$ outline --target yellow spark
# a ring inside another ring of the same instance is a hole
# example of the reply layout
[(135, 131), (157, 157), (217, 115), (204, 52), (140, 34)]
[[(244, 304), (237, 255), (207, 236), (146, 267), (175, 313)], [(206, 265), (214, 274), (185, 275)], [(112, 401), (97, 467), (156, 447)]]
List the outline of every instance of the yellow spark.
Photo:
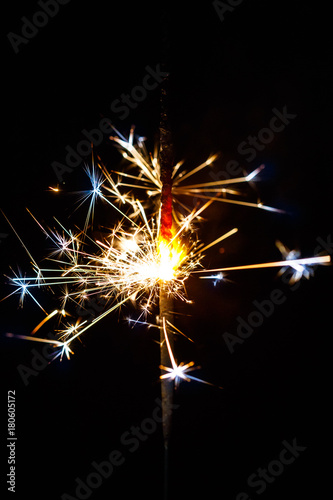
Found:
[(193, 271), (197, 273), (206, 272), (229, 271), (236, 270), (267, 268), (278, 267), (284, 266), (284, 267), (288, 266), (292, 267), (299, 264), (302, 265), (327, 264), (331, 262), (331, 256), (320, 256), (318, 257), (306, 258), (290, 260), (286, 260), (273, 262), (264, 263), (247, 265), (230, 267), (224, 268), (212, 269)]
[(238, 228), (235, 228), (221, 236), (209, 244), (200, 249), (197, 253), (201, 253), (211, 247), (215, 245), (225, 239), (234, 234), (238, 231)]
[(35, 327), (31, 333), (32, 335), (38, 331), (41, 327), (46, 322), (59, 312), (58, 310), (54, 310), (53, 312), (49, 314)]

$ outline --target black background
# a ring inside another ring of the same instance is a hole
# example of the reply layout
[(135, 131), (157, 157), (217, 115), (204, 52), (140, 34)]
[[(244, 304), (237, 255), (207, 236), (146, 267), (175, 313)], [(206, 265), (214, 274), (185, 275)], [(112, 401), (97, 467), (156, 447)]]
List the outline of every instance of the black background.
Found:
[[(331, 29), (328, 7), (307, 2), (245, 0), (221, 21), (211, 2), (123, 3), (97, 1), (86, 3), (71, 0), (16, 54), (5, 36), (11, 31), (20, 35), (23, 15), (30, 19), (39, 8), (36, 2), (18, 2), (6, 8), (2, 85), (4, 138), (0, 205), (37, 261), (46, 256), (50, 245), (24, 208), (28, 207), (40, 221), (51, 224), (53, 215), (70, 227), (83, 225), (83, 211), (72, 214), (76, 197), (68, 193), (88, 187), (82, 164), (64, 177), (61, 195), (48, 191), (59, 183), (51, 165), (55, 160), (64, 163), (66, 145), (74, 147), (83, 137), (80, 130), (96, 128), (102, 117), (108, 117), (126, 135), (131, 125), (152, 144), (159, 129), (159, 90), (149, 91), (146, 99), (123, 120), (109, 110), (112, 102), (142, 83), (148, 65), (154, 69), (161, 60), (162, 10), (169, 19), (171, 86), (171, 116), (177, 160), (183, 159), (195, 167), (212, 152), (222, 152), (215, 168), (217, 173), (233, 158), (249, 172), (263, 161), (267, 166), (255, 188), (265, 203), (288, 211), (285, 215), (220, 204), (209, 211), (199, 233), (206, 243), (237, 225), (239, 233), (206, 253), (206, 268), (281, 259), (274, 243), (277, 238), (291, 248), (299, 248), (304, 256), (312, 256), (320, 237), (326, 240), (331, 231), (332, 85)], [(229, 273), (228, 280), (215, 287), (210, 282), (193, 277), (187, 283), (193, 306), (178, 305), (179, 327), (195, 340), (194, 346), (179, 338), (176, 344), (178, 358), (202, 365), (196, 375), (225, 389), (183, 382), (174, 397), (179, 407), (175, 412), (170, 463), (170, 498), (199, 497), (234, 499), (243, 490), (252, 498), (321, 498), (330, 492), (327, 451), (331, 449), (328, 413), (331, 321), (330, 267), (316, 269), (316, 275), (293, 291), (276, 277), (276, 269)], [(16, 366), (31, 366), (32, 349), (41, 350), (40, 345), (1, 336), (2, 374), (1, 408), (4, 419), (1, 432), (6, 437), (6, 397), (8, 389), (16, 390), (17, 430), (17, 498), (60, 499), (64, 492), (75, 496), (75, 477), (84, 480), (92, 470), (92, 462), (105, 460), (113, 449), (120, 449), (127, 460), (90, 496), (97, 499), (137, 497), (162, 498), (163, 450), (160, 427), (133, 454), (119, 442), (121, 434), (151, 416), (159, 396), (159, 351), (154, 330), (130, 329), (123, 318), (132, 311), (124, 310), (124, 315), (109, 316), (77, 344), (72, 360), (52, 363), (24, 386)], [(238, 315), (245, 319), (254, 308), (252, 301), (267, 299), (272, 289), (279, 288), (287, 298), (231, 355), (222, 337), (223, 332), (236, 333)], [(247, 485), (247, 477), (279, 456), (283, 440), (293, 441), (308, 448), (260, 495)], [(283, 109), (298, 116), (250, 163), (236, 151), (239, 143), (268, 125), (274, 108)], [(1, 302), (1, 331), (28, 335), (44, 314), (28, 299), (21, 311), (17, 295)], [(4, 218), (0, 220), (0, 232), (9, 235), (1, 240), (1, 273), (11, 275), (10, 266), (30, 274), (29, 259)], [(106, 138), (96, 151), (108, 166), (117, 166), (121, 158)], [(6, 439), (1, 444), (3, 490), (6, 494)], [(117, 218), (108, 207), (100, 206), (98, 213), (112, 225)], [(43, 305), (50, 311), (54, 306), (53, 296), (46, 293)], [(4, 276), (2, 297), (13, 291)]]

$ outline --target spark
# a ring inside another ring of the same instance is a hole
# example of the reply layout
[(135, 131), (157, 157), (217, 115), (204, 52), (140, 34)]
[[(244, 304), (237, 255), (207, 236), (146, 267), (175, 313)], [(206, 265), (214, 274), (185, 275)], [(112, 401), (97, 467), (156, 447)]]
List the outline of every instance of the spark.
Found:
[(38, 331), (43, 325), (55, 315), (59, 313), (59, 311), (58, 310), (54, 310), (53, 312), (49, 314), (35, 327), (31, 333), (32, 335)]
[(24, 243), (22, 239), (20, 237), (18, 233), (7, 217), (4, 212), (0, 209), (1, 212), (9, 225), (16, 236), (20, 242), (22, 246), (31, 260), (35, 269), (38, 269), (38, 266), (32, 255), (29, 251), (27, 247)]
[(214, 287), (215, 286), (216, 286), (218, 282), (222, 281), (224, 278), (224, 276), (222, 272), (220, 272), (214, 275), (208, 276), (200, 276), (200, 279), (208, 279), (213, 280)]
[(35, 283), (30, 285), (30, 281), (34, 278), (26, 278), (20, 277), (14, 272), (15, 278), (7, 277), (10, 281), (10, 282), (15, 284), (15, 286), (18, 286), (14, 291), (2, 299), (1, 301), (6, 299), (12, 295), (19, 293), (20, 296), (19, 301), (19, 307), (23, 309), (24, 300), (26, 295), (30, 296), (33, 300), (38, 306), (46, 315), (48, 314), (37, 300), (32, 294), (29, 290), (30, 286), (40, 286), (40, 282)]
[(192, 271), (198, 273), (205, 272), (230, 271), (237, 270), (255, 269), (264, 268), (268, 268), (286, 266), (294, 267), (294, 269), (296, 265), (306, 265), (325, 264), (329, 264), (331, 261), (331, 257), (327, 255), (328, 256), (311, 257), (309, 258), (297, 259), (286, 261), (280, 261), (264, 263), (247, 265), (230, 267), (224, 268), (204, 270)]
[(61, 361), (64, 353), (69, 360), (71, 352), (73, 355), (73, 351), (70, 350), (69, 346), (65, 343), (57, 340), (53, 340), (42, 338), (38, 338), (33, 336), (23, 335), (11, 333), (7, 332), (5, 335), (10, 338), (16, 338), (24, 340), (33, 341), (42, 343), (46, 343), (52, 345), (52, 346), (61, 348), (59, 352), (54, 355), (53, 359), (55, 359), (60, 356)]
[(80, 201), (80, 203), (77, 208), (90, 199), (89, 207), (88, 207), (84, 229), (84, 233), (87, 231), (90, 219), (93, 220), (94, 217), (96, 200), (103, 197), (102, 193), (101, 188), (103, 184), (104, 180), (102, 173), (98, 171), (95, 166), (93, 160), (93, 164), (91, 169), (87, 166), (85, 167), (85, 171), (90, 181), (91, 185), (91, 189), (81, 192)]
[[(289, 281), (291, 285), (295, 283), (300, 280), (303, 276), (308, 280), (314, 273), (313, 269), (308, 265), (301, 265), (294, 262), (289, 267), (291, 267), (296, 271), (292, 275)], [(282, 243), (278, 239), (275, 244), (280, 251), (285, 260), (290, 261), (294, 261), (300, 256), (300, 252), (296, 250), (291, 251)], [(288, 268), (288, 266), (283, 266), (278, 274), (278, 276), (282, 275)]]
[(200, 252), (202, 252), (213, 246), (236, 233), (238, 230), (238, 228), (235, 228), (221, 236), (207, 245), (202, 248), (200, 248)]
[(182, 362), (178, 365), (177, 364), (173, 353), (170, 344), (167, 332), (166, 325), (166, 320), (163, 316), (162, 321), (164, 336), (170, 358), (171, 363), (173, 367), (169, 367), (161, 365), (160, 368), (167, 372), (159, 377), (162, 379), (169, 379), (175, 381), (175, 387), (177, 388), (182, 380), (189, 382), (192, 380), (208, 385), (214, 386), (215, 385), (188, 374), (191, 371), (199, 368), (194, 366), (194, 362), (192, 361), (186, 364)]
[(160, 328), (159, 326), (153, 323), (150, 323), (146, 321), (141, 321), (138, 319), (133, 319), (129, 317), (125, 319), (128, 323), (129, 324), (133, 323), (135, 325), (143, 325), (148, 327), (148, 329), (151, 328)]
[(39, 342), (46, 343), (53, 345), (59, 346), (63, 347), (63, 342), (56, 340), (47, 339), (43, 338), (39, 338), (31, 336), (16, 334), (10, 333), (6, 333), (6, 336), (9, 337), (17, 338), (22, 339)]

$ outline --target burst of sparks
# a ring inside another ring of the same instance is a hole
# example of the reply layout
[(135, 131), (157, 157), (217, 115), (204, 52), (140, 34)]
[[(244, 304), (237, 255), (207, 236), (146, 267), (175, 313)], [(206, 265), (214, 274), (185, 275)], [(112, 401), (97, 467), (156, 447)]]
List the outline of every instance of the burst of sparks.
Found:
[[(161, 283), (166, 283), (169, 295), (187, 302), (192, 302), (187, 298), (185, 282), (192, 273), (215, 273), (201, 278), (213, 280), (214, 285), (224, 279), (226, 271), (273, 267), (280, 267), (282, 272), (287, 266), (296, 270), (292, 281), (307, 277), (313, 264), (326, 264), (330, 262), (330, 256), (299, 259), (299, 254), (291, 252), (279, 242), (278, 246), (285, 260), (281, 261), (207, 270), (199, 269), (205, 250), (238, 232), (236, 227), (205, 245), (196, 238), (192, 225), (201, 218), (201, 214), (214, 202), (220, 202), (246, 206), (276, 212), (284, 211), (262, 204), (235, 199), (241, 192), (228, 186), (248, 183), (257, 177), (265, 166), (261, 165), (250, 173), (238, 178), (209, 182), (187, 184), (183, 182), (206, 168), (211, 168), (218, 155), (213, 155), (192, 170), (182, 169), (183, 161), (174, 165), (172, 194), (174, 199), (172, 238), (167, 242), (162, 239), (160, 232), (160, 207), (147, 216), (146, 200), (161, 194), (160, 168), (157, 148), (153, 155), (149, 154), (141, 136), (134, 145), (134, 128), (131, 128), (128, 140), (115, 129), (116, 135), (110, 138), (120, 149), (124, 157), (136, 171), (115, 171), (109, 172), (103, 164), (94, 162), (91, 169), (85, 168), (91, 184), (91, 189), (80, 193), (79, 206), (89, 201), (83, 232), (68, 230), (56, 219), (58, 230), (46, 228), (29, 212), (54, 247), (48, 258), (51, 267), (39, 267), (16, 231), (10, 224), (30, 258), (36, 276), (24, 277), (14, 273), (14, 277), (9, 278), (15, 289), (10, 295), (19, 294), (21, 307), (27, 295), (44, 311), (45, 317), (33, 330), (30, 336), (16, 336), (25, 339), (50, 343), (60, 350), (56, 356), (68, 358), (73, 352), (69, 346), (85, 332), (108, 315), (130, 301), (134, 301), (142, 312), (139, 319), (128, 321), (155, 326), (140, 319), (151, 313), (156, 303)], [(90, 322), (79, 320), (62, 324), (58, 330), (59, 340), (55, 341), (37, 338), (32, 336), (48, 321), (55, 316), (65, 317), (70, 315), (65, 309), (71, 305), (83, 307), (93, 298), (103, 298), (105, 309)], [(104, 238), (94, 239), (87, 234), (94, 217), (97, 200), (112, 207), (121, 215), (122, 219)], [(194, 362), (177, 364), (170, 346), (164, 317), (163, 328), (172, 367), (162, 367), (166, 372), (161, 378), (174, 380), (176, 387), (181, 380), (205, 382), (188, 374), (194, 367)], [(49, 314), (43, 308), (34, 296), (33, 290), (42, 287), (59, 287), (61, 307)], [(178, 199), (184, 196), (189, 196), (204, 200), (202, 205), (191, 210)], [(174, 333), (181, 333), (175, 326), (169, 325)], [(130, 206), (130, 213), (123, 211), (126, 206)], [(139, 199), (141, 193), (145, 193), (143, 200)], [(60, 189), (49, 187), (54, 192)], [(129, 188), (127, 194), (122, 191)]]
[[(207, 167), (212, 166), (219, 155), (216, 154), (211, 156), (198, 166), (188, 171), (178, 171), (184, 162), (177, 163), (173, 169), (173, 184), (172, 191), (174, 199), (180, 196), (188, 196), (220, 202), (246, 206), (265, 210), (275, 212), (283, 213), (285, 211), (265, 205), (260, 201), (254, 203), (230, 198), (226, 198), (226, 194), (237, 195), (242, 193), (226, 187), (234, 184), (247, 183), (256, 177), (263, 169), (265, 165), (261, 165), (249, 174), (236, 178), (202, 183), (182, 185), (184, 181)], [(121, 147), (123, 156), (134, 166), (138, 167), (139, 171), (139, 175), (131, 175), (127, 173), (116, 172), (120, 178), (117, 187), (137, 188), (145, 191), (148, 197), (152, 197), (160, 194), (162, 187), (160, 179), (160, 168), (157, 150), (153, 156), (147, 152), (144, 140), (140, 137), (136, 146), (133, 143), (133, 134), (134, 130), (132, 127), (128, 140), (113, 127), (116, 135), (109, 138)], [(174, 207), (173, 214), (175, 221), (179, 221), (179, 215)], [(131, 179), (133, 182), (124, 182), (124, 179)], [(117, 196), (116, 192), (112, 193)]]
[[(90, 253), (82, 249), (84, 245), (78, 236), (72, 237), (71, 241), (59, 246), (59, 238), (51, 237), (62, 257), (57, 259), (50, 257), (49, 261), (56, 261), (59, 267), (53, 268), (46, 267), (39, 270), (43, 273), (44, 286), (65, 286), (63, 297), (62, 312), (66, 302), (70, 300), (81, 306), (96, 296), (102, 296), (108, 300), (108, 309), (87, 325), (83, 323), (68, 324), (58, 332), (62, 338), (66, 338), (65, 347), (108, 313), (120, 307), (129, 300), (135, 300), (146, 313), (156, 301), (160, 282), (167, 282), (169, 294), (187, 302), (184, 283), (190, 274), (199, 264), (201, 256), (195, 253), (196, 243), (186, 244), (175, 238), (169, 245), (158, 237), (156, 223), (149, 224), (146, 218), (141, 227), (136, 227), (126, 230), (119, 224), (104, 242), (95, 240), (95, 251)], [(41, 286), (30, 277), (15, 277), (9, 279), (17, 287), (13, 293), (21, 292), (21, 302), (27, 293), (35, 300), (32, 291), (34, 287)], [(36, 332), (43, 324), (54, 316), (54, 312), (45, 318), (32, 332)]]

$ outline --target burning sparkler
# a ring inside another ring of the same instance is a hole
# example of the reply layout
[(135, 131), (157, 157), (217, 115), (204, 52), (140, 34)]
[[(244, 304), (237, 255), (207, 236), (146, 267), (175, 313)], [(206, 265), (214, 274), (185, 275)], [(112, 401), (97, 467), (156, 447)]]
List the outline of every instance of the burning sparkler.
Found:
[[(59, 230), (51, 230), (42, 226), (34, 215), (30, 214), (55, 247), (47, 261), (53, 263), (53, 267), (40, 267), (12, 225), (11, 226), (30, 258), (33, 266), (34, 274), (28, 277), (14, 273), (14, 277), (8, 277), (15, 290), (7, 296), (18, 294), (20, 305), (29, 297), (37, 304), (46, 316), (33, 330), (33, 335), (49, 320), (57, 314), (61, 317), (69, 315), (66, 310), (69, 303), (82, 307), (94, 297), (102, 297), (107, 305), (104, 311), (89, 323), (82, 322), (66, 323), (59, 332), (60, 341), (43, 340), (61, 348), (63, 354), (69, 357), (71, 343), (106, 316), (127, 302), (134, 300), (145, 319), (151, 313), (159, 300), (161, 309), (160, 314), (161, 344), (166, 342), (165, 330), (171, 322), (170, 299), (179, 299), (190, 303), (185, 288), (185, 282), (192, 273), (206, 273), (205, 279), (221, 280), (225, 271), (273, 267), (285, 268), (292, 267), (296, 271), (295, 279), (300, 279), (302, 275), (308, 276), (309, 270), (315, 264), (329, 264), (330, 256), (323, 256), (301, 259), (278, 243), (286, 260), (280, 261), (206, 270), (199, 269), (205, 250), (238, 232), (236, 227), (205, 245), (192, 235), (191, 229), (203, 211), (215, 201), (220, 201), (255, 206), (259, 209), (281, 212), (281, 210), (263, 205), (212, 196), (199, 208), (188, 210), (188, 216), (182, 216), (177, 210), (177, 195), (194, 195), (208, 198), (207, 189), (213, 192), (221, 191), (220, 185), (247, 182), (257, 176), (264, 166), (259, 167), (250, 174), (240, 178), (186, 186), (183, 181), (213, 163), (215, 157), (209, 157), (205, 162), (191, 170), (179, 172), (180, 164), (172, 165), (167, 181), (163, 177), (159, 155), (150, 156), (141, 137), (134, 146), (134, 127), (126, 140), (115, 128), (115, 135), (111, 138), (122, 150), (123, 155), (138, 168), (138, 173), (117, 172), (118, 180), (114, 179), (101, 162), (86, 171), (93, 187), (82, 195), (81, 203), (89, 201), (89, 205), (83, 231), (75, 233), (56, 220)], [(123, 220), (101, 241), (88, 236), (89, 223), (93, 219), (96, 201), (100, 199), (107, 203), (122, 215)], [(32, 290), (43, 287), (62, 287), (60, 298), (63, 307), (49, 314), (36, 299)], [(141, 201), (131, 193), (121, 194), (121, 188), (134, 187), (145, 191), (148, 196), (161, 195), (165, 202), (149, 219)], [(162, 364), (175, 371), (171, 361), (172, 342), (169, 338), (167, 351), (168, 362)], [(127, 214), (114, 203), (130, 206), (131, 213)], [(129, 185), (123, 180), (130, 177), (137, 184)], [(161, 296), (166, 300), (167, 305), (161, 307)], [(163, 378), (177, 379), (177, 375)], [(167, 183), (166, 194), (164, 188)]]
[[(92, 169), (85, 169), (91, 183), (91, 190), (81, 193), (80, 204), (89, 203), (83, 231), (67, 229), (56, 219), (57, 229), (45, 228), (31, 212), (30, 214), (54, 247), (48, 258), (49, 265), (44, 267), (39, 266), (12, 225), (11, 226), (30, 258), (34, 273), (27, 277), (17, 273), (8, 278), (15, 290), (7, 296), (18, 294), (21, 307), (28, 297), (35, 302), (45, 315), (29, 336), (6, 334), (32, 341), (47, 342), (55, 347), (55, 357), (70, 357), (74, 352), (74, 342), (108, 315), (130, 302), (135, 302), (140, 314), (136, 321), (148, 325), (147, 318), (159, 307), (159, 321), (156, 326), (160, 330), (162, 399), (164, 416), (163, 429), (166, 449), (170, 434), (173, 389), (182, 381), (195, 381), (212, 385), (190, 374), (195, 368), (193, 361), (177, 363), (172, 340), (175, 333), (180, 333), (173, 322), (174, 300), (178, 299), (190, 303), (185, 286), (187, 278), (194, 273), (206, 274), (200, 278), (211, 279), (215, 283), (223, 279), (225, 271), (279, 267), (283, 269), (291, 266), (295, 271), (293, 281), (309, 276), (309, 271), (314, 264), (329, 264), (330, 256), (324, 256), (301, 259), (278, 242), (285, 260), (207, 270), (202, 267), (202, 260), (207, 249), (236, 234), (238, 229), (232, 228), (208, 244), (200, 242), (192, 229), (203, 212), (214, 202), (227, 203), (276, 212), (282, 211), (266, 205), (235, 199), (240, 192), (227, 186), (250, 182), (263, 170), (263, 165), (243, 177), (215, 182), (188, 184), (184, 183), (197, 173), (213, 165), (217, 156), (210, 156), (205, 162), (190, 170), (182, 170), (182, 162), (174, 165), (168, 130), (162, 126), (160, 153), (149, 154), (141, 136), (134, 143), (134, 128), (132, 128), (127, 139), (115, 129), (111, 139), (120, 149), (123, 155), (136, 170), (108, 171), (102, 163), (93, 159)], [(121, 221), (103, 237), (93, 238), (89, 233), (97, 201), (102, 201), (121, 215)], [(90, 322), (71, 318), (71, 306), (83, 308), (94, 298), (102, 298), (106, 308)], [(42, 288), (59, 288), (60, 308), (48, 313), (35, 297), (34, 290)], [(53, 317), (59, 317), (58, 340), (41, 338), (34, 336)], [(177, 201), (179, 196), (196, 197), (203, 200), (202, 204), (192, 209)], [(159, 201), (149, 212), (147, 200), (159, 197)], [(180, 207), (185, 211), (186, 215), (181, 214)]]

